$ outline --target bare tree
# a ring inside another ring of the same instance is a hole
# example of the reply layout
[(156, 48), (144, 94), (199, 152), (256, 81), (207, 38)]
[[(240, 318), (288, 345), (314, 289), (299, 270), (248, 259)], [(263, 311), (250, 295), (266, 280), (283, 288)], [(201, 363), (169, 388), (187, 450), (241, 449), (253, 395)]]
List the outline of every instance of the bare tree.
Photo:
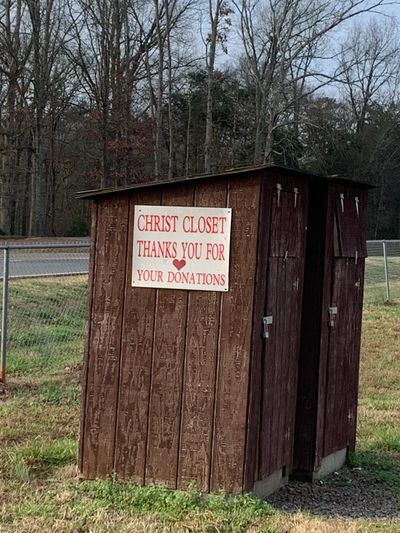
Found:
[(20, 135), (18, 121), (18, 107), (21, 96), (25, 96), (26, 88), (23, 74), (30, 54), (31, 46), (31, 37), (25, 37), (24, 16), (24, 5), (22, 0), (7, 0), (3, 3), (0, 15), (0, 72), (3, 78), (4, 96), (4, 104), (2, 101), (2, 128), (3, 132), (2, 161), (1, 165), (2, 177), (0, 184), (0, 226), (7, 235), (15, 230), (16, 203), (20, 192), (17, 188), (19, 177), (18, 171), (21, 154)]
[(390, 90), (397, 89), (400, 75), (400, 64), (399, 60), (400, 42), (396, 22), (390, 18), (383, 21), (372, 20), (365, 26), (355, 25), (349, 39), (341, 46), (340, 67), (342, 74), (340, 78), (346, 98), (350, 104), (355, 119), (358, 133), (363, 130), (369, 105), (377, 98), (382, 99), (386, 96), (390, 96)]
[(67, 36), (67, 31), (65, 25), (65, 14), (64, 3), (60, 0), (26, 0), (29, 14), (32, 36), (32, 46), (33, 50), (31, 72), (33, 87), (33, 96), (32, 100), (35, 117), (34, 135), (35, 151), (34, 159), (35, 163), (32, 184), (32, 202), (30, 226), (30, 234), (42, 235), (46, 233), (47, 200), (45, 158), (45, 113), (52, 87), (66, 74), (67, 64), (59, 61)]
[(288, 110), (288, 103), (292, 105), (304, 96), (304, 80), (309, 79), (317, 79), (325, 74), (311, 69), (319, 46), (330, 33), (345, 21), (369, 11), (374, 11), (385, 4), (385, 0), (343, 0), (339, 2), (327, 2), (323, 0), (312, 2), (308, 0), (244, 0), (235, 4), (240, 12), (241, 28), (241, 35), (247, 62), (255, 84), (255, 103), (256, 115), (254, 160), (266, 162), (273, 159), (273, 134), (278, 124), (279, 115)]
[(215, 63), (218, 43), (226, 53), (226, 46), (228, 30), (231, 24), (230, 16), (232, 15), (233, 11), (228, 0), (208, 0), (209, 31), (205, 40), (206, 48), (207, 86), (206, 123), (204, 150), (204, 168), (205, 172), (211, 172), (211, 152), (213, 129), (213, 92)]
[(95, 108), (100, 120), (101, 140), (100, 157), (101, 161), (100, 184), (104, 188), (110, 181), (109, 143), (114, 138), (111, 129), (111, 120), (118, 124), (127, 123), (131, 107), (132, 93), (136, 84), (143, 75), (144, 58), (147, 50), (154, 46), (156, 22), (151, 20), (152, 9), (149, 2), (132, 0), (96, 0), (92, 2), (85, 0), (70, 1), (69, 9), (73, 27), (74, 42), (69, 43), (67, 51), (83, 90), (90, 102)]

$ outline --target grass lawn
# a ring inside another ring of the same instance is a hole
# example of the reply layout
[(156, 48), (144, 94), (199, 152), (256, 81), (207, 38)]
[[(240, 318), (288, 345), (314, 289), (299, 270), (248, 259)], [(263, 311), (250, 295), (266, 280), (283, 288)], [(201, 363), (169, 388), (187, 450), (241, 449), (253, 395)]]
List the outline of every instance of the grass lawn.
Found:
[[(308, 512), (285, 512), (249, 496), (230, 498), (218, 493), (205, 498), (194, 487), (188, 492), (171, 491), (154, 487), (141, 487), (113, 480), (89, 482), (79, 480), (76, 471), (76, 445), (79, 427), (80, 401), (80, 363), (82, 355), (82, 310), (78, 312), (73, 303), (85, 289), (85, 280), (78, 278), (69, 282), (67, 293), (63, 293), (63, 281), (39, 280), (22, 283), (13, 296), (14, 316), (27, 322), (26, 333), (21, 329), (13, 334), (7, 387), (0, 396), (0, 532), (173, 532), (342, 532), (400, 532), (400, 519), (330, 518)], [(364, 317), (358, 443), (357, 453), (351, 458), (350, 465), (364, 481), (379, 483), (394, 494), (400, 494), (400, 302), (389, 305), (366, 303)], [(38, 343), (40, 335), (33, 323), (32, 313), (39, 313), (38, 300), (47, 302), (39, 308), (50, 317), (43, 333), (46, 343)], [(72, 297), (72, 304), (67, 304), (67, 294)], [(371, 301), (367, 290), (366, 302)], [(326, 480), (327, 485), (338, 481)]]

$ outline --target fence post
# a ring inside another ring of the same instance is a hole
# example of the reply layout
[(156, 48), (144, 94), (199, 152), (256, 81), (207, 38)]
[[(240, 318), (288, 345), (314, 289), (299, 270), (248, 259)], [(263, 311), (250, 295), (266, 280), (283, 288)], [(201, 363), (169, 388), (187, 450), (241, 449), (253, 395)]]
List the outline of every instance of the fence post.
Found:
[(386, 294), (386, 301), (390, 301), (390, 289), (389, 285), (388, 266), (387, 257), (386, 242), (382, 241), (383, 248), (384, 268), (385, 274)]
[(3, 250), (3, 282), (2, 305), (1, 339), (1, 360), (0, 377), (2, 382), (5, 383), (6, 369), (7, 341), (8, 312), (8, 292), (9, 270), (9, 249), (7, 245)]

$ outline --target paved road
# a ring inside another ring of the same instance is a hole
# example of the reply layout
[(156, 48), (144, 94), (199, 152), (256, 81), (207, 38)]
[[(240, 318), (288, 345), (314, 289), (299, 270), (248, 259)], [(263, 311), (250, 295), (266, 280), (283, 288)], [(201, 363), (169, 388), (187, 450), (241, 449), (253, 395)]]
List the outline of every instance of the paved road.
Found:
[[(10, 250), (10, 278), (27, 277), (33, 277), (59, 275), (67, 275), (88, 272), (89, 256), (89, 250), (76, 252), (66, 253), (59, 250), (53, 251), (37, 251), (30, 252), (24, 251)], [(0, 279), (3, 275), (3, 264), (0, 252)]]

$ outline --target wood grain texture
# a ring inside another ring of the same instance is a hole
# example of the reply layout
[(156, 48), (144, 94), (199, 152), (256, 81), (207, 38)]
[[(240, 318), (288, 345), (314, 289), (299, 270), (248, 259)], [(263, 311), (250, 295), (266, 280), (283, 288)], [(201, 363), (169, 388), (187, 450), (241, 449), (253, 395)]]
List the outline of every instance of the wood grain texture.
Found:
[(249, 390), (245, 460), (244, 465), (244, 479), (243, 483), (244, 491), (251, 491), (258, 476), (259, 462), (260, 422), (262, 396), (263, 343), (263, 334), (262, 317), (264, 316), (265, 298), (267, 283), (268, 253), (270, 234), (272, 189), (276, 184), (275, 180), (267, 180), (263, 179), (261, 184), (260, 209), (258, 227), (257, 263), (256, 280), (254, 290), (254, 304), (249, 386)]
[(161, 189), (138, 192), (130, 197), (130, 213), (129, 218), (127, 262), (125, 292), (125, 304), (123, 312), (121, 359), (115, 452), (115, 471), (119, 477), (128, 478), (140, 483), (144, 483), (146, 450), (148, 426), (148, 410), (152, 362), (153, 342), (153, 334), (155, 323), (155, 317), (156, 289), (132, 287), (132, 260), (134, 229), (134, 205), (161, 205)]
[(89, 357), (90, 362), (87, 375), (86, 406), (82, 468), (83, 475), (90, 478), (98, 476), (103, 477), (111, 474), (113, 469), (115, 424), (118, 387), (122, 318), (124, 302), (125, 271), (127, 243), (128, 209), (129, 205), (128, 197), (120, 195), (98, 200), (98, 215), (95, 262), (95, 274), (93, 287), (94, 295), (90, 328)]
[(279, 352), (278, 335), (279, 335), (281, 318), (279, 311), (278, 291), (274, 288), (280, 286), (282, 280), (281, 275), (283, 271), (280, 268), (282, 258), (269, 258), (268, 265), (267, 296), (265, 310), (265, 316), (273, 316), (273, 321), (269, 328), (269, 336), (264, 342), (264, 349), (262, 365), (262, 391), (260, 421), (259, 468), (258, 475), (258, 479), (265, 479), (271, 472), (270, 468), (271, 458), (271, 448), (275, 445), (272, 432), (272, 426), (275, 413), (275, 401), (276, 365), (277, 350)]
[[(309, 214), (309, 236), (308, 240), (303, 313), (296, 422), (296, 435), (294, 453), (294, 470), (310, 475), (320, 467), (322, 458), (338, 450), (354, 446), (355, 433), (359, 355), (362, 303), (362, 280), (365, 248), (367, 192), (340, 184), (317, 184), (312, 187)], [(338, 306), (334, 327), (329, 327), (329, 306)], [(344, 194), (344, 210), (343, 212), (339, 194)], [(359, 215), (356, 209), (355, 196), (359, 199)], [(356, 262), (355, 250), (360, 251)]]
[(327, 200), (327, 184), (311, 186), (309, 197), (307, 223), (308, 228), (306, 241), (304, 276), (301, 318), (301, 330), (299, 356), (295, 426), (295, 434), (293, 454), (293, 471), (298, 472), (312, 472), (314, 463), (315, 447), (315, 435), (317, 411), (318, 380), (319, 372), (319, 351), (321, 330), (322, 308), (322, 301), (324, 286), (325, 250), (327, 214), (326, 210)]
[(253, 309), (253, 305), (259, 212), (260, 178), (250, 178), (245, 181), (233, 180), (229, 183), (228, 206), (232, 208), (232, 226), (230, 272), (230, 291), (222, 295), (217, 391), (213, 437), (211, 484), (211, 490), (224, 489), (232, 493), (242, 492), (247, 410), (247, 400)]
[[(188, 291), (181, 290), (159, 289), (156, 303), (154, 329), (153, 360), (150, 397), (145, 480), (146, 484), (153, 483), (159, 483), (171, 488), (176, 488), (182, 388), (185, 349)], [(194, 186), (181, 186), (163, 188), (162, 205), (186, 206), (193, 205), (194, 193)]]
[(285, 396), (286, 400), (284, 430), (284, 443), (283, 450), (282, 465), (285, 465), (288, 473), (292, 472), (295, 428), (295, 421), (297, 398), (298, 375), (302, 309), (302, 297), (304, 281), (304, 253), (300, 257), (293, 259), (290, 264), (291, 269), (292, 301), (291, 305), (293, 322), (291, 325), (291, 333), (288, 349), (288, 361), (286, 389)]
[[(333, 244), (334, 230), (334, 219), (336, 190), (334, 185), (329, 185), (326, 194), (326, 205), (322, 204), (322, 208), (326, 209), (326, 218), (324, 244), (324, 250), (320, 252), (324, 258), (323, 267), (323, 273), (321, 281), (322, 288), (320, 314), (317, 320), (321, 320), (321, 327), (316, 355), (316, 366), (315, 371), (318, 376), (317, 385), (316, 414), (315, 418), (316, 422), (314, 437), (313, 471), (319, 469), (323, 457), (324, 439), (325, 408), (326, 396), (326, 387), (328, 360), (329, 340), (330, 329), (329, 326), (329, 314), (328, 310), (331, 305), (332, 277), (332, 260), (334, 252)], [(313, 298), (313, 285), (308, 287)], [(318, 197), (315, 201), (318, 203)], [(310, 314), (310, 320), (313, 320)]]
[(330, 328), (326, 390), (324, 437), (324, 457), (345, 447), (345, 440), (343, 436), (343, 423), (347, 428), (347, 421), (343, 420), (346, 402), (345, 387), (346, 381), (347, 361), (350, 340), (348, 336), (349, 318), (349, 310), (352, 305), (352, 294), (348, 292), (349, 282), (349, 276), (348, 259), (334, 259), (333, 272), (332, 305), (338, 307), (338, 315), (334, 321), (335, 325)]
[[(215, 393), (216, 366), (218, 358), (218, 340), (221, 293), (210, 291), (190, 291), (189, 296), (186, 343), (185, 366), (183, 389), (178, 474), (178, 488), (186, 488), (191, 481), (196, 481), (198, 488), (203, 491), (209, 491), (209, 482), (211, 462), (211, 450)], [(227, 193), (227, 184), (225, 179), (217, 182), (197, 184), (195, 194), (195, 207), (226, 207)]]
[(367, 257), (366, 240), (367, 210), (367, 192), (358, 190), (351, 187), (339, 186), (335, 186), (337, 227), (339, 242), (339, 249), (337, 255), (343, 257)]
[(338, 315), (334, 326), (331, 330), (329, 352), (326, 409), (324, 435), (324, 454), (328, 455), (338, 450), (354, 445), (358, 383), (359, 361), (362, 308), (362, 289), (361, 285), (365, 260), (356, 261), (351, 258), (336, 258), (334, 262), (334, 284), (332, 298), (338, 304)]
[[(354, 451), (356, 442), (357, 412), (359, 381), (360, 353), (361, 341), (362, 312), (363, 308), (363, 296), (365, 268), (365, 259), (360, 259), (356, 267), (355, 278), (355, 284), (356, 296), (354, 300), (355, 303), (353, 311), (354, 318), (352, 335), (354, 340), (353, 357), (350, 367), (349, 380), (349, 391), (348, 406), (349, 410), (348, 427), (348, 446), (350, 451)], [(366, 231), (366, 223), (365, 228)]]
[(86, 403), (88, 380), (88, 370), (91, 363), (90, 358), (91, 321), (93, 301), (95, 297), (94, 290), (96, 245), (97, 237), (97, 212), (98, 208), (97, 201), (93, 201), (91, 208), (91, 244), (89, 266), (88, 291), (88, 296), (86, 312), (85, 337), (84, 355), (81, 379), (81, 403), (80, 426), (79, 448), (78, 455), (78, 469), (83, 473), (84, 450), (85, 442), (84, 435), (85, 429)]
[[(265, 341), (264, 357), (262, 374), (263, 378), (263, 391), (259, 453), (260, 457), (258, 478), (262, 479), (285, 466), (289, 472), (292, 462), (292, 455), (294, 432), (294, 414), (296, 402), (296, 393), (300, 330), (302, 290), (302, 284), (304, 265), (307, 205), (307, 192), (301, 188), (302, 183), (296, 184), (297, 196), (292, 192), (294, 185), (289, 180), (283, 181), (279, 203), (277, 197), (279, 192), (275, 191), (272, 205), (271, 242), (269, 251), (265, 315), (274, 317), (270, 329), (270, 336)], [(279, 242), (272, 241), (279, 236)], [(274, 226), (279, 225), (279, 230)]]

